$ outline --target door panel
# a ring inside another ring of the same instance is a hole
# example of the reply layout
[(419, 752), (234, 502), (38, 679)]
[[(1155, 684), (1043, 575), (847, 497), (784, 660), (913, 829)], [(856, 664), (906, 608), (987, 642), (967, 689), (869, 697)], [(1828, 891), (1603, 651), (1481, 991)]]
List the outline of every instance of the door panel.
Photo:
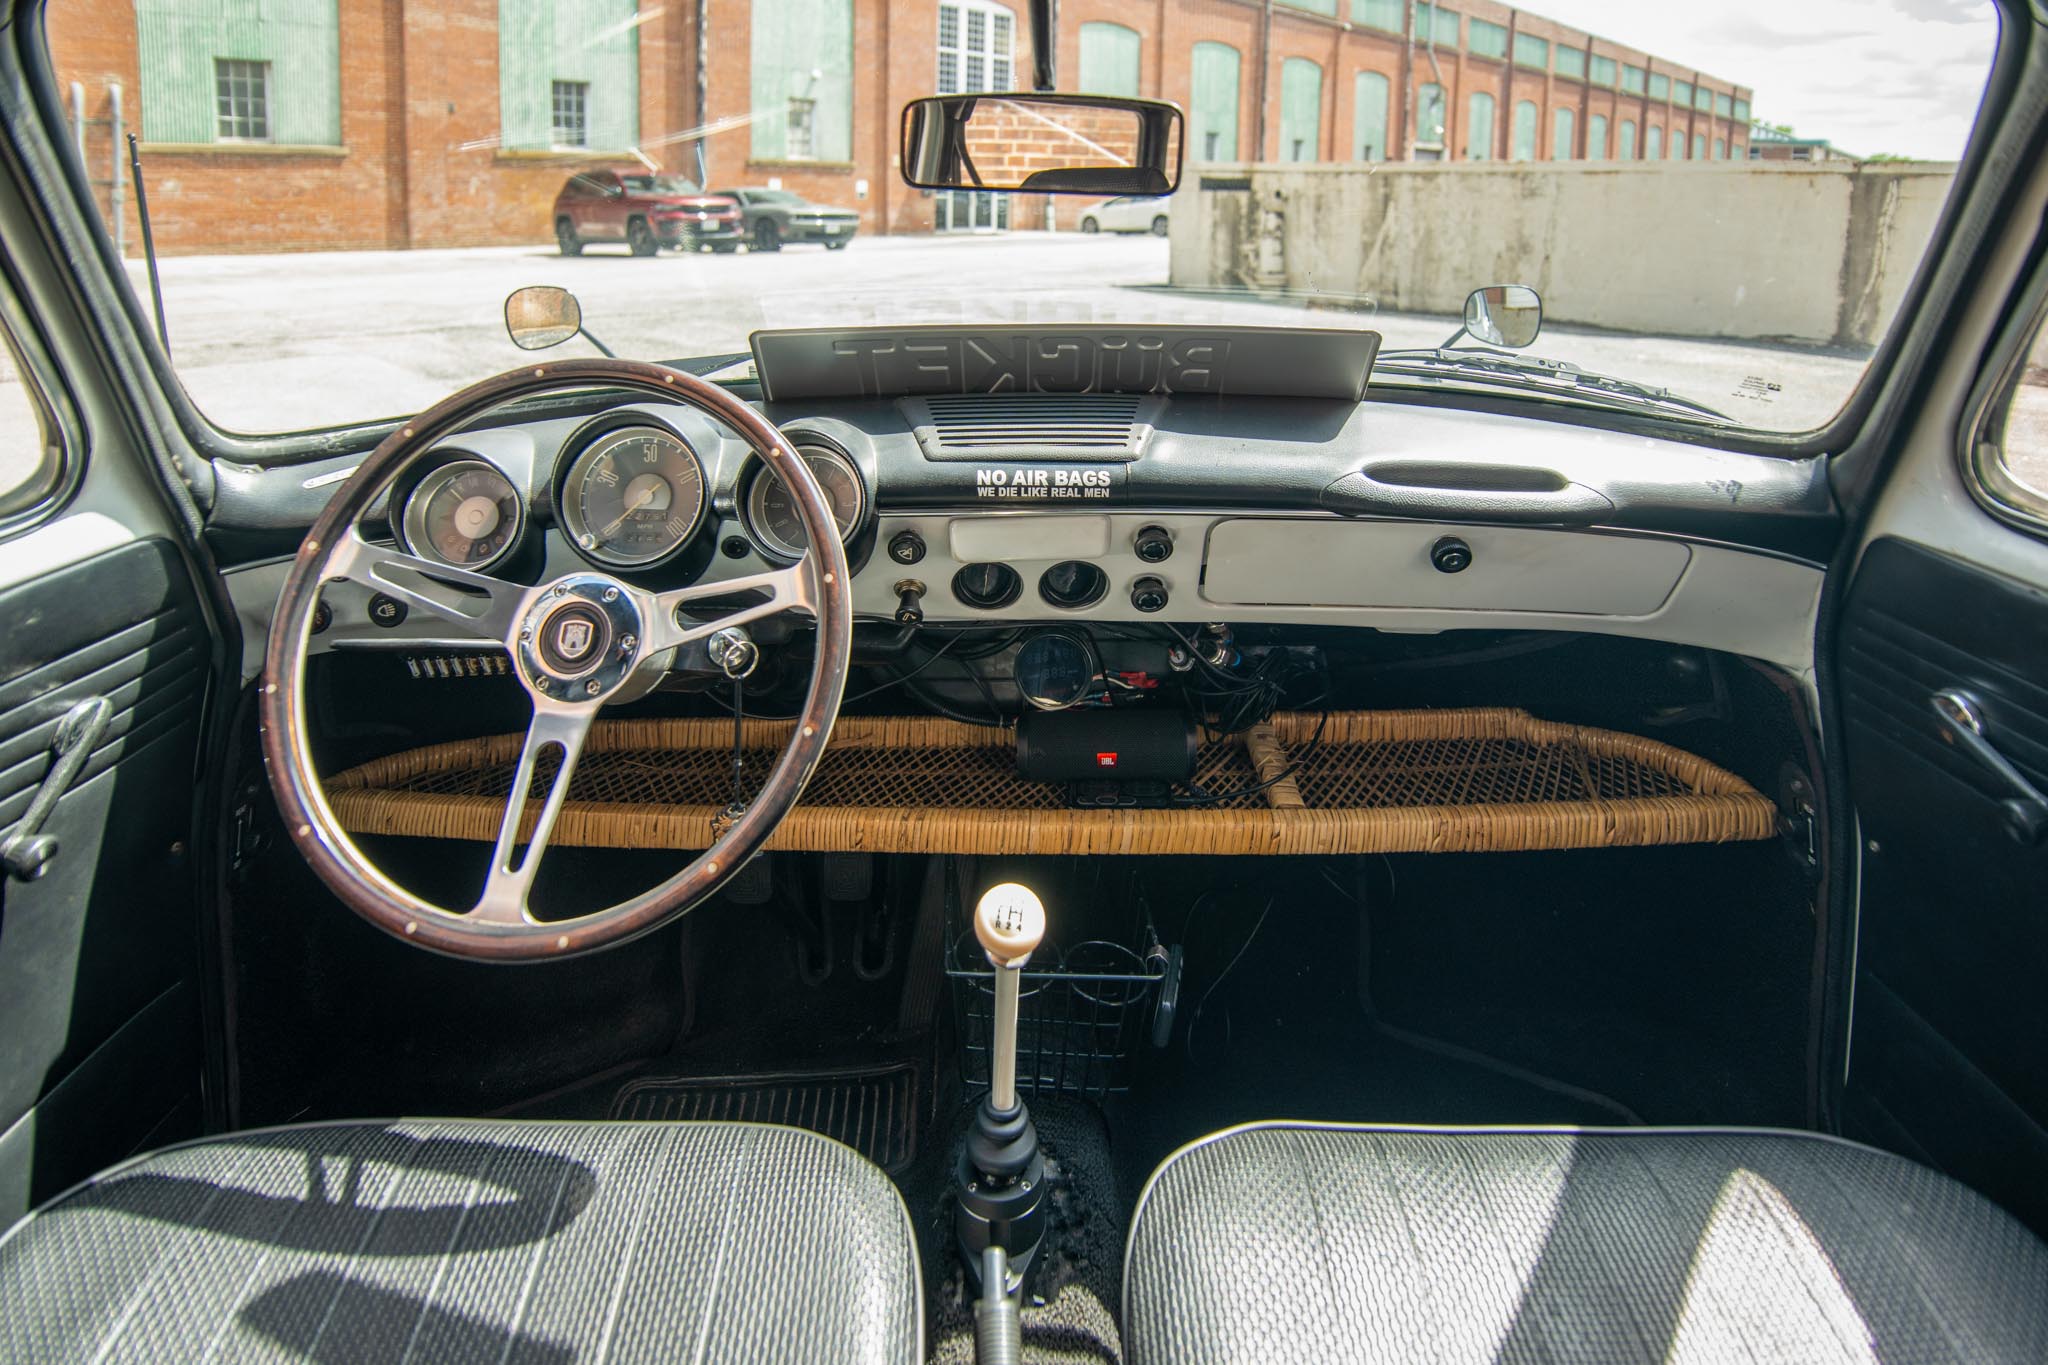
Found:
[(41, 878), (0, 888), (0, 1222), (169, 1131), (196, 1124), (200, 1073), (195, 912), (189, 856), (196, 762), (211, 645), (184, 563), (169, 541), (145, 538), (0, 592), (0, 830), (16, 824), (52, 765), (51, 747), (59, 717), (84, 698), (105, 697), (111, 709), (107, 726), (42, 827), (59, 849)]
[(2048, 789), (2048, 593), (1909, 542), (1886, 538), (1869, 545), (1852, 583), (1842, 620), (1838, 671), (1843, 743), (1864, 845), (1850, 1053), (1842, 1116), (1852, 1134), (1905, 1150), (1973, 1184), (2046, 1233), (2048, 1224), (2048, 1067), (2048, 847), (2026, 845), (2008, 834), (2000, 804), (2012, 793), (1990, 770), (1943, 739), (1930, 698), (1941, 688), (1964, 688), (1979, 698), (1989, 739), (2037, 788)]

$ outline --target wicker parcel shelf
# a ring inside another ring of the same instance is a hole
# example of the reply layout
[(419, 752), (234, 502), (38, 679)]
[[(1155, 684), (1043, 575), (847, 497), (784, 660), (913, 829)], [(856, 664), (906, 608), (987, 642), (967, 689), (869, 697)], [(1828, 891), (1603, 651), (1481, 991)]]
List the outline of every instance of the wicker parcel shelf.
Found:
[[(1515, 708), (1279, 714), (1250, 733), (1205, 742), (1194, 783), (1212, 802), (1166, 809), (1071, 810), (1059, 785), (1025, 781), (1015, 771), (1013, 731), (931, 718), (842, 717), (817, 773), (768, 846), (783, 850), (987, 854), (1309, 854), (1534, 850), (1753, 840), (1773, 835), (1774, 806), (1741, 779), (1691, 754), (1642, 737), (1539, 720)], [(691, 850), (705, 847), (732, 791), (730, 720), (611, 720), (593, 726), (552, 837), (556, 845)], [(327, 793), (340, 822), (352, 833), (493, 841), (524, 736), (512, 735), (428, 746), (369, 762), (328, 779)], [(743, 734), (751, 780), (758, 781), (779, 752), (786, 723), (748, 720)], [(529, 799), (527, 829), (540, 806)]]

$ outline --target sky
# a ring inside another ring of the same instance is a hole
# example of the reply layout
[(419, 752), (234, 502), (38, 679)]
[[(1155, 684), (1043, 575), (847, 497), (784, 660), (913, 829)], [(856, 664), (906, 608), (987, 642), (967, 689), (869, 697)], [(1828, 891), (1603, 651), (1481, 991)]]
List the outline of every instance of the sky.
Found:
[(1959, 158), (1979, 103), (1997, 38), (1998, 18), (1991, 0), (1649, 0), (1519, 0), (1522, 8), (1754, 89), (1753, 117), (1791, 126), (1799, 136), (1822, 137), (1859, 156), (1890, 153), (1930, 161)]

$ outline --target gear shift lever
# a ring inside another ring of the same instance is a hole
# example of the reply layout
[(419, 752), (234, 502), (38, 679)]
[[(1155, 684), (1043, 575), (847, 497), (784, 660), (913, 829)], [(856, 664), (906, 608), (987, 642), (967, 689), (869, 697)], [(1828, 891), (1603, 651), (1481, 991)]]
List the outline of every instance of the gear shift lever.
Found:
[(975, 1117), (957, 1175), (956, 1238), (970, 1275), (978, 1283), (983, 1274), (985, 1251), (1000, 1247), (1011, 1283), (1002, 1292), (1021, 1287), (1043, 1232), (1044, 1165), (1034, 1127), (1016, 1089), (1016, 1058), (1021, 971), (1045, 935), (1046, 915), (1039, 897), (1019, 883), (1003, 883), (987, 890), (978, 902), (974, 918), (975, 935), (995, 970), (993, 1025), (989, 1041), (991, 1086)]

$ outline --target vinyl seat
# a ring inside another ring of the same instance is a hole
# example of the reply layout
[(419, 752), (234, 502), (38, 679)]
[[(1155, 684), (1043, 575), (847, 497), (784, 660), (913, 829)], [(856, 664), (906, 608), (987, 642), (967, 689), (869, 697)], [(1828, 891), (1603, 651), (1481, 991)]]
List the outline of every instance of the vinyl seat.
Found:
[(1784, 1361), (2016, 1362), (2048, 1360), (2048, 1248), (2016, 1220), (1957, 1182), (1896, 1156), (1825, 1137), (1771, 1131), (1413, 1129), (1277, 1123), (1225, 1131), (1176, 1152), (1153, 1175), (1135, 1211), (1125, 1269), (1125, 1338), (1133, 1365), (1173, 1362)]

